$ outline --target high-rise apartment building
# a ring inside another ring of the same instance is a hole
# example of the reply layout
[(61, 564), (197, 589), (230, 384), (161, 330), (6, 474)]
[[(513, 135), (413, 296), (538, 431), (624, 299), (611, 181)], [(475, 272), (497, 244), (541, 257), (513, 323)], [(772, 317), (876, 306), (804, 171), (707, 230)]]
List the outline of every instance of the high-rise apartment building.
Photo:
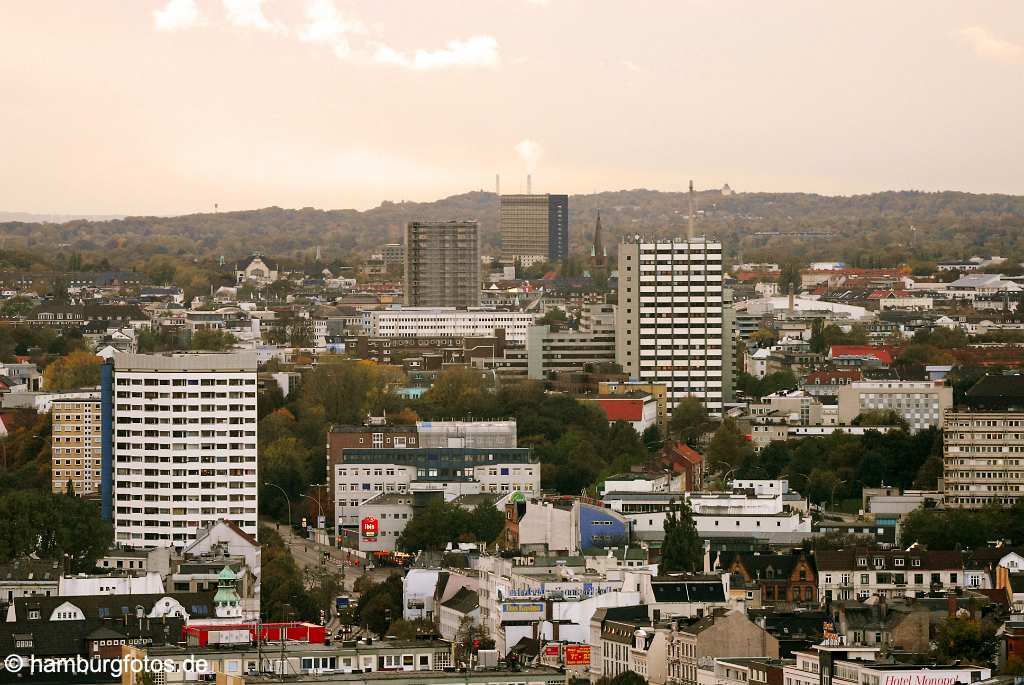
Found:
[(51, 486), (54, 493), (68, 492), (68, 484), (71, 483), (71, 492), (80, 496), (98, 492), (101, 481), (101, 404), (99, 392), (85, 393), (78, 397), (55, 398), (51, 403), (52, 434), (51, 441)]
[(131, 547), (182, 546), (195, 538), (198, 529), (220, 519), (230, 520), (253, 537), (257, 532), (257, 360), (254, 352), (227, 354), (191, 354), (169, 355), (117, 354), (101, 367), (103, 468), (102, 515), (113, 520), (116, 544)]
[(474, 221), (414, 222), (408, 222), (406, 229), (404, 300), (405, 306), (440, 307), (474, 307), (480, 304), (480, 249), (478, 223)]
[(972, 411), (946, 411), (943, 424), (943, 492), (945, 507), (980, 508), (993, 503), (1008, 507), (1024, 497), (1024, 411), (1000, 412)]
[(508, 259), (518, 259), (523, 266), (545, 261), (556, 262), (565, 260), (568, 255), (569, 223), (568, 195), (526, 194), (500, 195), (500, 225), (503, 255)]
[(692, 396), (702, 400), (710, 413), (722, 412), (724, 398), (723, 379), (725, 365), (732, 363), (726, 352), (725, 337), (730, 335), (723, 326), (722, 244), (702, 239), (684, 240), (647, 241), (638, 236), (634, 241), (621, 243), (618, 255), (619, 285), (618, 291), (616, 359), (632, 380), (664, 384), (667, 388), (669, 412), (683, 398)]

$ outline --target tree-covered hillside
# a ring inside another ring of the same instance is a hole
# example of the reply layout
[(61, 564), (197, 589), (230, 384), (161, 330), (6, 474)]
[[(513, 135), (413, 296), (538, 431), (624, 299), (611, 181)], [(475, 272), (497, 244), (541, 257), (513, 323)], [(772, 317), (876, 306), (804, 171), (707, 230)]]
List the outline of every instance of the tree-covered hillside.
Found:
[[(888, 192), (847, 197), (792, 193), (740, 193), (724, 196), (718, 190), (697, 193), (698, 231), (724, 240), (729, 259), (842, 259), (855, 265), (891, 265), (910, 260), (936, 260), (981, 254), (1024, 257), (1024, 197), (959, 193)], [(16, 268), (17, 256), (33, 253), (32, 265), (43, 269), (38, 256), (79, 251), (87, 260), (105, 257), (118, 268), (138, 267), (155, 255), (215, 259), (223, 255), (230, 262), (257, 250), (285, 260), (305, 261), (319, 245), (326, 262), (355, 255), (367, 255), (386, 242), (400, 242), (404, 224), (411, 219), (475, 218), (481, 222), (483, 250), (494, 253), (500, 244), (497, 228), (497, 199), (493, 193), (471, 192), (428, 203), (385, 203), (368, 211), (264, 208), (256, 210), (167, 217), (133, 217), (109, 221), (74, 221), (61, 223), (0, 223), (0, 268)], [(663, 237), (685, 235), (687, 219), (687, 194), (637, 189), (570, 197), (572, 250), (578, 254), (588, 254), (597, 211), (601, 212), (606, 244), (612, 252), (619, 237), (638, 233)]]

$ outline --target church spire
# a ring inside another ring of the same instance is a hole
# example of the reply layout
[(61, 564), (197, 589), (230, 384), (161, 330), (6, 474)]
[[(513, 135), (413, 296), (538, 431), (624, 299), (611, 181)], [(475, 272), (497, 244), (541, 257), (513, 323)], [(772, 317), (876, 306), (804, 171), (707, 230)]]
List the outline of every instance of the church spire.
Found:
[(591, 260), (594, 267), (603, 267), (606, 265), (607, 257), (603, 244), (602, 235), (602, 228), (600, 211), (598, 209), (594, 232), (594, 238), (593, 242)]

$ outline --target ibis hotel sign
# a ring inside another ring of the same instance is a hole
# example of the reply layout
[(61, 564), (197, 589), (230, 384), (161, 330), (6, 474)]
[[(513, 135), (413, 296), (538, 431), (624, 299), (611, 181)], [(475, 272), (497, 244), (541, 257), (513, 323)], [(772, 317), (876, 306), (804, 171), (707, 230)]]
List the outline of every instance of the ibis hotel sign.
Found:
[(360, 526), (362, 537), (367, 540), (376, 540), (379, 533), (379, 522), (377, 518), (373, 517), (366, 517), (361, 520)]

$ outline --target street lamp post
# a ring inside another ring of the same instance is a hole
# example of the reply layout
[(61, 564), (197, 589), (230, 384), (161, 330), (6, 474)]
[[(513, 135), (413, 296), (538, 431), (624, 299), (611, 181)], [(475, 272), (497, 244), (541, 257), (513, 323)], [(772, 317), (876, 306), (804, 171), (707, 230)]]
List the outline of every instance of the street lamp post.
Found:
[(303, 494), (302, 497), (309, 499), (314, 502), (317, 506), (318, 515), (318, 519), (323, 518), (321, 506), (319, 500), (307, 494)]
[[(723, 483), (728, 484), (728, 479), (729, 475), (737, 471), (739, 467), (734, 467), (728, 469), (723, 477)], [(717, 461), (712, 461), (707, 463), (710, 465), (723, 465), (727, 467), (731, 466), (727, 462)]]
[(290, 498), (285, 490), (280, 486), (274, 483), (269, 482), (265, 482), (264, 485), (276, 488), (282, 492), (286, 499), (288, 507), (288, 523), (290, 529), (292, 526), (291, 505)]

